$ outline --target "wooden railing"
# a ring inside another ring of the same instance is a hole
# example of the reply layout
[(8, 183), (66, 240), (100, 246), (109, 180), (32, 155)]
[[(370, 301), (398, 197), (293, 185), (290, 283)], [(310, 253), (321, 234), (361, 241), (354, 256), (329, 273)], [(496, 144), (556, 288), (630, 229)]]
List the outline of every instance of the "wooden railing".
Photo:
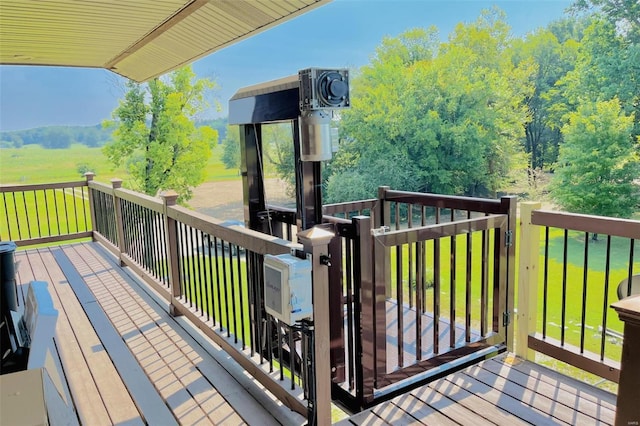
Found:
[(623, 337), (623, 326), (610, 305), (618, 300), (617, 288), (624, 279), (631, 283), (633, 275), (640, 272), (640, 260), (636, 248), (636, 240), (640, 239), (640, 221), (574, 214), (542, 210), (539, 203), (521, 203), (521, 232), (518, 316), (519, 320), (517, 354), (534, 361), (536, 351), (617, 383), (620, 378), (620, 362)]
[[(470, 359), (486, 355), (483, 351), (497, 351), (511, 345), (513, 333), (508, 325), (513, 310), (515, 198), (507, 197), (500, 200), (478, 199), (396, 191), (381, 187), (378, 198), (324, 206), (323, 226), (331, 228), (336, 236), (330, 247), (332, 262), (330, 284), (331, 361), (334, 396), (353, 409), (358, 409), (427, 378), (430, 371), (442, 373), (441, 365), (457, 358)], [(274, 230), (295, 224), (295, 212), (269, 205)]]
[[(515, 255), (515, 198), (492, 200), (394, 191), (382, 186), (377, 199), (326, 206), (325, 226), (337, 236), (327, 245), (334, 267), (328, 269), (328, 308), (331, 327), (331, 356), (317, 357), (314, 364), (333, 368), (334, 395), (347, 395), (347, 405), (361, 408), (389, 395), (403, 379), (438, 365), (440, 355), (459, 356), (496, 344), (512, 350)], [(95, 182), (89, 173), (86, 182), (0, 186), (3, 199), (1, 237), (22, 246), (92, 236), (112, 251), (123, 265), (129, 266), (168, 301), (173, 314), (186, 316), (291, 408), (306, 415), (305, 396), (309, 396), (308, 378), (302, 367), (310, 355), (306, 335), (267, 316), (262, 310), (262, 255), (288, 253), (295, 243), (223, 222), (175, 205), (176, 194), (168, 193), (159, 199), (123, 189), (118, 179), (107, 185)], [(640, 239), (640, 222), (635, 221), (543, 211), (537, 204), (522, 203), (517, 354), (533, 360), (535, 350), (613, 381), (619, 381), (622, 324), (610, 310), (619, 281), (631, 281), (640, 270), (635, 240)], [(295, 211), (270, 207), (275, 233), (295, 241)], [(393, 325), (393, 343), (389, 344), (388, 319)], [(443, 319), (450, 332), (441, 340)]]
[[(119, 257), (121, 263), (131, 268), (170, 303), (170, 310), (173, 315), (183, 315), (218, 344), (243, 367), (292, 410), (307, 416), (307, 397), (313, 384), (304, 368), (311, 354), (308, 342), (310, 334), (278, 322), (264, 313), (262, 299), (263, 277), (261, 265), (264, 254), (289, 253), (293, 247), (300, 246), (284, 240), (221, 221), (176, 205), (177, 194), (168, 191), (159, 198), (151, 197), (121, 188), (121, 181), (113, 179), (111, 187), (94, 181), (89, 184), (96, 226), (94, 237)], [(325, 399), (324, 406), (328, 407), (331, 400)], [(287, 348), (285, 357), (283, 348)]]
[(372, 267), (370, 290), (366, 279), (362, 282), (363, 292), (373, 294), (370, 313), (366, 316), (375, 331), (363, 342), (364, 354), (373, 361), (368, 366), (373, 373), (372, 387), (365, 389), (365, 400), (381, 398), (398, 390), (441, 374), (460, 363), (483, 357), (489, 353), (512, 348), (513, 339), (512, 323), (515, 263), (515, 197), (507, 197), (497, 200), (396, 191), (382, 186), (379, 191), (376, 213), (379, 221), (374, 227), (371, 243), (373, 254), (370, 266), (362, 263), (362, 269)]
[[(0, 185), (0, 192), (2, 196), (2, 201), (0, 205), (0, 241), (13, 240), (19, 246), (23, 246), (91, 237), (92, 222), (90, 216), (90, 203), (88, 198), (87, 181), (62, 183), (26, 185)], [(88, 179), (92, 178), (91, 174)]]

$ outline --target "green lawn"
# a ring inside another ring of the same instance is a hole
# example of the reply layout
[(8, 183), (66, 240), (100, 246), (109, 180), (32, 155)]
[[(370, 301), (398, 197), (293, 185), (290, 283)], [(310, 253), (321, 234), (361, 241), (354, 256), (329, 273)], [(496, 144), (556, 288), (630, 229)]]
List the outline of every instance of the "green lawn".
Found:
[[(27, 145), (20, 148), (0, 148), (0, 184), (30, 184), (75, 181), (83, 179), (82, 175), (77, 171), (79, 165), (86, 165), (96, 173), (96, 181), (107, 182), (113, 178), (123, 179), (126, 183), (128, 176), (124, 166), (114, 168), (104, 155), (101, 148), (90, 148), (83, 145), (74, 145), (67, 149), (45, 149), (38, 145)], [(237, 169), (226, 169), (220, 158), (222, 151), (221, 146), (216, 146), (205, 170), (205, 182), (212, 182), (239, 179), (240, 177)]]
[(0, 164), (2, 165), (0, 175), (0, 184), (28, 184), (61, 182), (82, 180), (83, 178), (77, 170), (79, 165), (85, 164), (91, 167), (97, 175), (97, 179), (106, 182), (115, 177), (120, 177), (125, 174), (124, 169), (112, 170), (100, 148), (90, 148), (83, 145), (74, 145), (68, 149), (45, 149), (38, 145), (27, 145), (20, 148), (0, 148)]

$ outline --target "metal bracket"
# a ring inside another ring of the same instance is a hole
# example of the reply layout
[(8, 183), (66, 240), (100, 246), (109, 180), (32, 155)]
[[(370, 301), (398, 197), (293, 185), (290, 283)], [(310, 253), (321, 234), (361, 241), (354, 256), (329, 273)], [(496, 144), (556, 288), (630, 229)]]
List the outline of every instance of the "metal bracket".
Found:
[(375, 237), (378, 236), (383, 235), (391, 230), (389, 226), (381, 226), (380, 228), (374, 229), (371, 230), (371, 235)]
[(505, 311), (504, 313), (503, 311), (503, 326), (505, 327), (509, 325), (510, 325), (510, 313), (509, 311)]
[(511, 247), (513, 244), (513, 231), (511, 230), (509, 230), (505, 232), (505, 246), (507, 247)]

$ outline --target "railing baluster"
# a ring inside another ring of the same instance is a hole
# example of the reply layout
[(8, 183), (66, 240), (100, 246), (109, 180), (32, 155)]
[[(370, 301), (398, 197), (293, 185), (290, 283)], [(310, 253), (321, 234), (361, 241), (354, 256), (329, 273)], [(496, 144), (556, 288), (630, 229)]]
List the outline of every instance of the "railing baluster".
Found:
[(236, 301), (235, 292), (236, 283), (235, 278), (233, 261), (234, 257), (233, 251), (236, 246), (229, 242), (229, 265), (230, 281), (231, 303), (231, 315), (233, 319), (234, 343), (238, 342), (237, 314), (237, 305)]
[(215, 326), (215, 299), (213, 285), (214, 281), (212, 260), (212, 256), (211, 235), (207, 233), (206, 236), (207, 241), (208, 275), (207, 285), (205, 288), (205, 297), (207, 301), (207, 322), (212, 318), (213, 319), (213, 323)]
[[(414, 297), (413, 290), (414, 283), (418, 283), (415, 279), (414, 270), (415, 265), (412, 265), (413, 261), (413, 249), (412, 244), (408, 244), (408, 292), (409, 308), (413, 308), (413, 301)], [(412, 228), (412, 205), (408, 203), (407, 208), (407, 224), (408, 228)]]
[(197, 285), (196, 280), (196, 255), (195, 251), (196, 247), (194, 243), (193, 231), (194, 231), (192, 226), (188, 226), (189, 234), (189, 264), (190, 276), (188, 284), (188, 289), (189, 307), (192, 308), (195, 302), (196, 306), (198, 301), (196, 290)]
[[(77, 205), (75, 193), (75, 187), (71, 187), (72, 194), (71, 194), (73, 202), (74, 214), (74, 220), (76, 227), (76, 232), (79, 232), (79, 226), (77, 210)], [(35, 191), (34, 194), (35, 196)]]
[(347, 314), (347, 342), (348, 354), (347, 358), (348, 378), (348, 390), (354, 390), (355, 359), (354, 344), (354, 321), (353, 272), (352, 266), (354, 261), (352, 253), (352, 247), (355, 241), (347, 240), (345, 246), (346, 280), (345, 278), (346, 292)]
[(187, 258), (188, 254), (187, 249), (187, 243), (186, 226), (183, 222), (178, 222), (179, 226), (179, 240), (178, 238), (180, 255), (179, 257), (181, 265), (182, 278), (181, 279), (181, 297), (186, 299), (188, 296), (189, 280), (188, 267), (189, 267)]
[(225, 253), (225, 241), (223, 240), (221, 241), (222, 247), (222, 255), (223, 275), (224, 279), (223, 280), (224, 285), (223, 286), (224, 299), (226, 319), (226, 323), (227, 337), (230, 337), (230, 322), (229, 303), (229, 299), (228, 295), (229, 291), (229, 279), (227, 273), (227, 257)]
[[(427, 298), (426, 296), (427, 288), (426, 284), (428, 280), (426, 276), (427, 274), (427, 251), (426, 242), (422, 242), (422, 249), (424, 257), (422, 264), (423, 270), (423, 286), (422, 290), (423, 294), (422, 300), (423, 302), (422, 309), (423, 313), (427, 311)], [(426, 206), (421, 206), (421, 226), (426, 226)]]
[(214, 236), (214, 250), (216, 262), (215, 263), (216, 269), (215, 267), (216, 273), (216, 295), (218, 310), (218, 323), (221, 330), (223, 330), (222, 317), (222, 302), (220, 282), (220, 260), (220, 256), (218, 250), (218, 238)]
[(38, 235), (38, 238), (42, 236), (40, 224), (40, 217), (37, 197), (36, 190), (33, 190), (33, 195), (35, 208), (36, 218), (36, 223)]
[(404, 276), (403, 267), (403, 246), (399, 244), (396, 248), (396, 274), (397, 310), (397, 348), (398, 364), (401, 368), (404, 364), (404, 318), (404, 306), (403, 291), (404, 285), (403, 274)]
[[(237, 281), (239, 296), (240, 316), (240, 327), (242, 346), (243, 350), (245, 347), (246, 338), (245, 327), (245, 320), (244, 322), (245, 311), (244, 310), (249, 308), (245, 304), (244, 292), (244, 288), (242, 279), (241, 256), (241, 247), (237, 246), (237, 260), (236, 264), (237, 268)], [(246, 260), (246, 249), (245, 251), (245, 262)]]
[(626, 296), (630, 296), (632, 294), (633, 272), (634, 249), (635, 243), (635, 239), (630, 239), (629, 257), (628, 266), (627, 287)]
[[(471, 295), (472, 289), (471, 287), (472, 283), (472, 258), (473, 260), (472, 251), (472, 234), (470, 229), (466, 237), (466, 247), (467, 251), (466, 256), (466, 276), (465, 299), (465, 342), (471, 342), (471, 326), (472, 314), (471, 310), (472, 304), (472, 299)], [(471, 219), (471, 211), (467, 211), (467, 219)]]
[(549, 258), (549, 227), (546, 225), (545, 230), (544, 263), (543, 288), (543, 315), (542, 326), (543, 326), (542, 333), (544, 339), (547, 335), (547, 324), (548, 302), (548, 292), (549, 288), (548, 284)]
[(20, 219), (24, 217), (18, 213), (18, 206), (16, 200), (16, 192), (12, 192), (13, 209), (15, 214), (17, 217), (16, 224), (17, 222), (18, 234), (18, 239), (23, 239), (22, 236), (24, 220)]
[[(85, 187), (81, 187), (82, 207), (83, 218), (84, 224), (84, 229), (86, 230), (90, 230), (89, 224), (87, 220), (87, 213), (86, 196), (88, 199), (89, 189), (87, 186), (87, 193), (85, 196)], [(46, 204), (46, 199), (45, 201), (45, 206)]]
[[(456, 258), (456, 236), (454, 235), (450, 237), (450, 309), (449, 316), (450, 314), (449, 337), (449, 344), (450, 348), (455, 348), (456, 344), (456, 330), (457, 332), (456, 323), (456, 269), (457, 265)], [(455, 219), (455, 213), (454, 209), (451, 209), (451, 215), (450, 219), (452, 223)]]
[(481, 234), (482, 253), (481, 266), (481, 308), (480, 331), (482, 337), (486, 337), (488, 328), (489, 296), (488, 294), (489, 288), (489, 238), (487, 230), (483, 230)]
[(49, 205), (47, 197), (47, 192), (46, 188), (43, 192), (45, 205), (45, 210), (47, 225), (47, 233), (48, 235), (52, 235), (51, 230), (51, 228), (49, 216)]
[(70, 232), (70, 228), (68, 214), (67, 198), (66, 195), (65, 188), (61, 188), (62, 197), (65, 217), (66, 231), (68, 233)]
[(25, 191), (21, 191), (22, 198), (24, 211), (24, 217), (26, 218), (27, 228), (27, 234), (29, 239), (31, 239), (32, 238), (30, 221), (29, 214), (29, 210), (27, 209), (26, 202), (26, 193)]
[(195, 276), (196, 280), (194, 292), (195, 293), (196, 309), (203, 313), (202, 306), (203, 308), (201, 282), (202, 284), (201, 269), (201, 263), (200, 244), (202, 240), (202, 231), (195, 230), (196, 238), (194, 250), (195, 252), (194, 262), (195, 264)]
[(605, 268), (603, 304), (603, 315), (601, 335), (600, 354), (600, 361), (604, 361), (605, 357), (605, 345), (607, 333), (607, 317), (609, 306), (608, 298), (609, 286), (610, 261), (611, 247), (611, 240), (612, 236), (608, 235), (607, 240), (605, 260)]
[(580, 328), (580, 354), (584, 353), (585, 338), (586, 318), (587, 299), (588, 279), (588, 266), (589, 244), (589, 232), (585, 232), (584, 252), (583, 271), (582, 303), (581, 323)]
[[(434, 355), (439, 354), (440, 342), (439, 343), (440, 333), (440, 304), (441, 300), (440, 293), (440, 239), (434, 239), (434, 285), (433, 300), (434, 298), (433, 313), (434, 318), (433, 321), (433, 351)], [(435, 223), (440, 224), (440, 207), (435, 207)]]
[(568, 230), (566, 229), (564, 230), (563, 261), (562, 284), (561, 327), (561, 345), (564, 345), (565, 341), (566, 315), (567, 288), (568, 250)]
[[(288, 327), (288, 345), (293, 354), (297, 353), (296, 352), (295, 343), (293, 335), (293, 331), (291, 327)], [(293, 390), (295, 389), (295, 374), (293, 374), (294, 369), (292, 366), (291, 370), (290, 379), (290, 389)], [(303, 362), (301, 366), (301, 368), (303, 372), (306, 370), (305, 365), (307, 365)], [(294, 362), (291, 363), (294, 364)]]
[(422, 292), (424, 275), (423, 274), (423, 259), (422, 242), (416, 242), (415, 245), (416, 291), (415, 316), (416, 314), (416, 360), (418, 361), (422, 360), (422, 299), (423, 295)]
[[(276, 331), (278, 343), (277, 348), (278, 346), (278, 355), (279, 373), (279, 377), (280, 381), (284, 381), (284, 369), (283, 348), (281, 343), (282, 341), (282, 334), (280, 322), (278, 319), (277, 323), (274, 318), (274, 323), (276, 323)], [(289, 366), (291, 373), (292, 377), (294, 376), (293, 359), (293, 354), (294, 352), (291, 346), (289, 348), (290, 352), (289, 359)]]

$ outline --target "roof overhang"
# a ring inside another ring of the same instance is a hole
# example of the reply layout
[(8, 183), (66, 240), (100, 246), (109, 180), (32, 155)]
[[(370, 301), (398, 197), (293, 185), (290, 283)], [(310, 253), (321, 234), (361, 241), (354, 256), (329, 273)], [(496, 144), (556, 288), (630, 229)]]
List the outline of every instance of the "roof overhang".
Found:
[(144, 81), (154, 78), (306, 12), (332, 0), (134, 0), (88, 1), (68, 0), (44, 1), (3, 0), (0, 4), (0, 64), (92, 67), (104, 68), (136, 81)]

